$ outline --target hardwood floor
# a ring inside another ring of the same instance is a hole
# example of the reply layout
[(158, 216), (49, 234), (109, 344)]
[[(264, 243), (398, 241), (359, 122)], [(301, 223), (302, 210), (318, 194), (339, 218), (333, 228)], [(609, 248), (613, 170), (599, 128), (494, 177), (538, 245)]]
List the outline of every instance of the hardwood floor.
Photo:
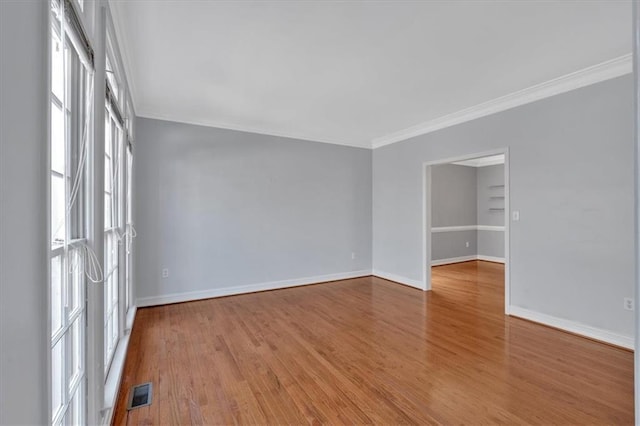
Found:
[[(365, 423), (388, 424), (633, 424), (633, 353), (516, 318), (503, 316), (503, 265), (485, 262), (470, 262), (433, 268), (433, 290), (427, 293), (373, 277), (143, 309), (137, 313), (113, 424), (250, 424)], [(152, 380), (154, 388), (152, 405), (126, 412), (127, 393), (131, 385)]]

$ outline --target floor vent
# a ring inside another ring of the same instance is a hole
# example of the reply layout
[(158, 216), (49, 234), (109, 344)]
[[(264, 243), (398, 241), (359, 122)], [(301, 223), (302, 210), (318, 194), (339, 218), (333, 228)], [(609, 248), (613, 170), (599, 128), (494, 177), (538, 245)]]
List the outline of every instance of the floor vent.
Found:
[(152, 382), (136, 385), (131, 388), (129, 393), (129, 397), (128, 410), (130, 410), (150, 405), (152, 397)]

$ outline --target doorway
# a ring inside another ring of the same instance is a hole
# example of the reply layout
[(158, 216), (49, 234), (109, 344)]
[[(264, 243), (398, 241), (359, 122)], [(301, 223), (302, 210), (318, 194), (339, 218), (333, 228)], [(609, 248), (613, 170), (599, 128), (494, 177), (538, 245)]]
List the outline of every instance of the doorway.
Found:
[(509, 314), (510, 298), (509, 259), (509, 224), (512, 214), (509, 208), (509, 163), (508, 148), (473, 154), (424, 163), (423, 176), (423, 264), (424, 290), (432, 290), (432, 268), (444, 265), (451, 265), (448, 270), (463, 262), (480, 261), (504, 264), (504, 313)]

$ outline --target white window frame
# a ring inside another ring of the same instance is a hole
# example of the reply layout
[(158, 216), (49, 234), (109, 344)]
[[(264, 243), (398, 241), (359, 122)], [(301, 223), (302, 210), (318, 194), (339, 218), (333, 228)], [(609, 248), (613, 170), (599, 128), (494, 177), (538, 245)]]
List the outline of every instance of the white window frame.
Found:
[[(64, 6), (52, 3), (50, 30), (50, 78), (55, 79), (53, 56), (62, 49), (62, 63), (59, 76), (62, 83), (62, 99), (54, 92), (55, 84), (51, 83), (50, 98), (50, 112), (49, 165), (48, 184), (51, 189), (54, 179), (63, 178), (64, 196), (56, 202), (62, 204), (63, 218), (57, 217), (57, 223), (53, 223), (53, 197), (49, 197), (48, 214), (51, 232), (50, 263), (60, 262), (57, 269), (50, 266), (48, 293), (50, 319), (49, 334), (50, 338), (49, 369), (50, 374), (49, 387), (50, 424), (68, 423), (77, 424), (86, 423), (87, 416), (86, 329), (87, 325), (86, 280), (82, 247), (87, 242), (89, 186), (87, 182), (87, 168), (80, 164), (81, 148), (84, 136), (85, 149), (89, 149), (91, 141), (91, 130), (87, 127), (92, 117), (92, 106), (89, 94), (92, 89), (93, 70), (83, 53), (74, 43), (78, 41), (78, 35), (64, 25)], [(64, 162), (63, 170), (54, 170), (53, 122), (58, 115), (53, 115), (55, 110), (62, 111), (61, 130), (62, 141)], [(53, 314), (59, 311), (60, 326), (53, 330)], [(77, 177), (78, 192), (71, 204), (72, 189)], [(53, 281), (59, 281), (59, 291), (53, 292)], [(61, 226), (65, 226), (63, 235), (58, 235)], [(59, 364), (54, 355), (59, 350)], [(54, 240), (53, 234), (62, 237)], [(54, 384), (59, 384), (60, 388), (54, 389)], [(57, 271), (57, 280), (52, 276)]]
[[(122, 215), (121, 211), (123, 203), (122, 178), (122, 158), (124, 129), (115, 110), (113, 103), (107, 100), (105, 108), (105, 213), (104, 248), (104, 282), (105, 286), (104, 299), (104, 354), (105, 382), (109, 373), (118, 344), (123, 334), (122, 296), (121, 274), (122, 268), (120, 244), (122, 243)], [(106, 222), (107, 198), (111, 199), (109, 212), (110, 222)], [(107, 186), (107, 179), (111, 181)]]

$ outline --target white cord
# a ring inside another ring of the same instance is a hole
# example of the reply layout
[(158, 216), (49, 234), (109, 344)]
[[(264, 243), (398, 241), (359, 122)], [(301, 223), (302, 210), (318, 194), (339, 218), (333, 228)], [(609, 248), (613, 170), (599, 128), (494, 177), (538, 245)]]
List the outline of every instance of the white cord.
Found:
[[(83, 241), (75, 242), (69, 246), (79, 250), (84, 266), (85, 266), (84, 271), (89, 280), (94, 283), (101, 283), (104, 278), (104, 274), (97, 256), (91, 247)], [(76, 271), (77, 265), (72, 265), (72, 271)]]
[(92, 116), (90, 108), (93, 102), (93, 85), (94, 79), (91, 75), (90, 83), (88, 87), (89, 96), (86, 104), (85, 119), (78, 165), (76, 171), (68, 205), (68, 210), (70, 212), (76, 200), (77, 196), (83, 176), (83, 172), (88, 154), (88, 136), (91, 118)]

